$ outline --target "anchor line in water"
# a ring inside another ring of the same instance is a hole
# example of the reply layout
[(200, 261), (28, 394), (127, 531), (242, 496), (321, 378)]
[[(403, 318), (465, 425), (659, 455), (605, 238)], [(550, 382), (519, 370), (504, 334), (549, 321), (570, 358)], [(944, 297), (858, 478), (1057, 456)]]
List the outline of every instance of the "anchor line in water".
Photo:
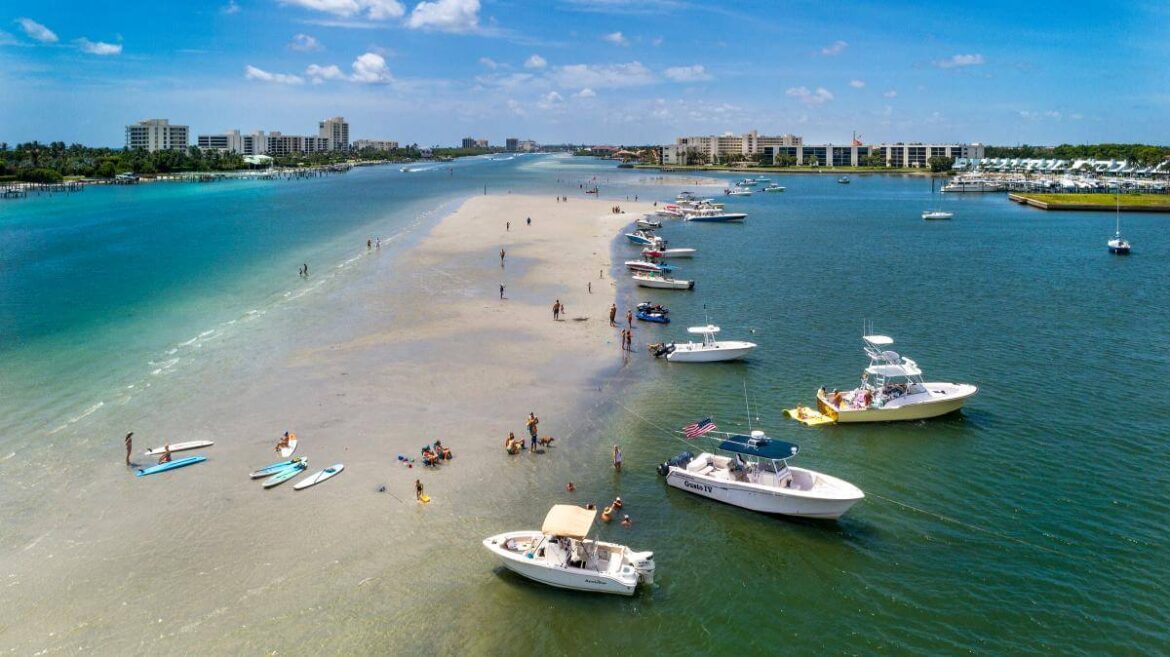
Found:
[[(1018, 543), (1023, 545), (1056, 554), (1064, 554), (1057, 549), (1034, 543), (987, 528), (975, 525), (947, 516), (918, 507), (887, 497), (872, 493), (866, 493), (867, 497), (879, 499), (904, 509), (928, 516), (943, 522), (962, 527), (977, 532)], [(677, 436), (680, 432), (668, 429), (657, 424), (619, 401), (615, 401), (616, 404), (645, 423), (664, 433), (669, 437), (685, 444), (692, 445), (689, 441)]]

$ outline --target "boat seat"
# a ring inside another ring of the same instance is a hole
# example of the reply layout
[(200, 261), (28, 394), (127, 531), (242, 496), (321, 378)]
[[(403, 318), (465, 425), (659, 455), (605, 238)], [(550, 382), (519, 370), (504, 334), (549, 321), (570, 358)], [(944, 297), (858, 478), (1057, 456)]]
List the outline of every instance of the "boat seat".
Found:
[(610, 556), (608, 568), (609, 572), (620, 572), (622, 564), (622, 553), (619, 551), (615, 551)]
[(692, 461), (688, 464), (686, 469), (691, 472), (699, 472), (705, 468), (709, 468), (710, 467), (708, 460), (705, 459), (701, 460), (697, 459)]

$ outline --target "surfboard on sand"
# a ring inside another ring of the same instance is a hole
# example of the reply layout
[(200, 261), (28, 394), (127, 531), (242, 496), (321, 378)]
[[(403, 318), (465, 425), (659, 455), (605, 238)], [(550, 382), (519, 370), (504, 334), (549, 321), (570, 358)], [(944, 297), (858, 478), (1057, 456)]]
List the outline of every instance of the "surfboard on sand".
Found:
[(263, 488), (270, 488), (278, 485), (296, 476), (302, 472), (307, 468), (307, 461), (301, 461), (280, 471), (279, 471), (267, 479), (263, 484)]
[(251, 473), (250, 477), (254, 479), (269, 476), (289, 467), (294, 465), (298, 462), (305, 459), (299, 457), (298, 458), (274, 463), (259, 469)]
[(168, 448), (171, 453), (212, 446), (215, 442), (207, 440), (197, 440), (195, 441), (190, 441), (174, 443), (169, 445), (150, 449), (145, 452), (145, 456), (157, 456), (163, 454)]
[(136, 476), (140, 477), (150, 475), (184, 467), (205, 461), (207, 458), (200, 456), (193, 456), (137, 470)]
[(327, 480), (340, 473), (344, 468), (344, 464), (335, 464), (309, 476), (294, 486), (294, 490), (301, 490), (312, 486)]

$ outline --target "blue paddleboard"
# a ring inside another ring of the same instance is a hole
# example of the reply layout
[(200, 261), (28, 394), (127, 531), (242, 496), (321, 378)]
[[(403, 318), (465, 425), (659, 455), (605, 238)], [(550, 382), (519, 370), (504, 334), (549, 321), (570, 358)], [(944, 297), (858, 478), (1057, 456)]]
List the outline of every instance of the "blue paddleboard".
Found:
[(193, 456), (169, 462), (138, 470), (136, 476), (140, 477), (163, 472), (192, 465), (206, 460), (206, 458), (201, 456)]
[(263, 483), (263, 488), (271, 488), (298, 475), (307, 468), (307, 461), (302, 461), (290, 466), (289, 466), (270, 477)]
[(271, 475), (294, 465), (304, 460), (301, 456), (296, 458), (271, 464), (251, 473), (250, 477), (254, 479)]

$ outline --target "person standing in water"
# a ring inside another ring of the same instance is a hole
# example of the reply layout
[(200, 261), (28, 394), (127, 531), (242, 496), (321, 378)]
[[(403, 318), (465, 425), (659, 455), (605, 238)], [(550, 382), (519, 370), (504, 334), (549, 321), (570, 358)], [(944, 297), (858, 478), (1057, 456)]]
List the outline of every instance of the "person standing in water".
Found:
[(127, 466), (132, 466), (130, 459), (132, 451), (132, 440), (133, 432), (130, 432), (125, 435), (124, 441), (126, 453), (125, 458), (125, 462)]
[(613, 466), (616, 472), (620, 473), (622, 465), (622, 454), (620, 446), (617, 444), (613, 444)]
[(500, 249), (500, 265), (502, 269), (505, 265), (505, 259), (506, 253), (504, 249)]
[(499, 297), (501, 300), (504, 299), (505, 288), (505, 284), (501, 283), (499, 286)]
[(611, 304), (611, 307), (609, 311), (609, 323), (611, 327), (616, 327), (616, 321), (615, 323), (617, 309), (615, 304)]

